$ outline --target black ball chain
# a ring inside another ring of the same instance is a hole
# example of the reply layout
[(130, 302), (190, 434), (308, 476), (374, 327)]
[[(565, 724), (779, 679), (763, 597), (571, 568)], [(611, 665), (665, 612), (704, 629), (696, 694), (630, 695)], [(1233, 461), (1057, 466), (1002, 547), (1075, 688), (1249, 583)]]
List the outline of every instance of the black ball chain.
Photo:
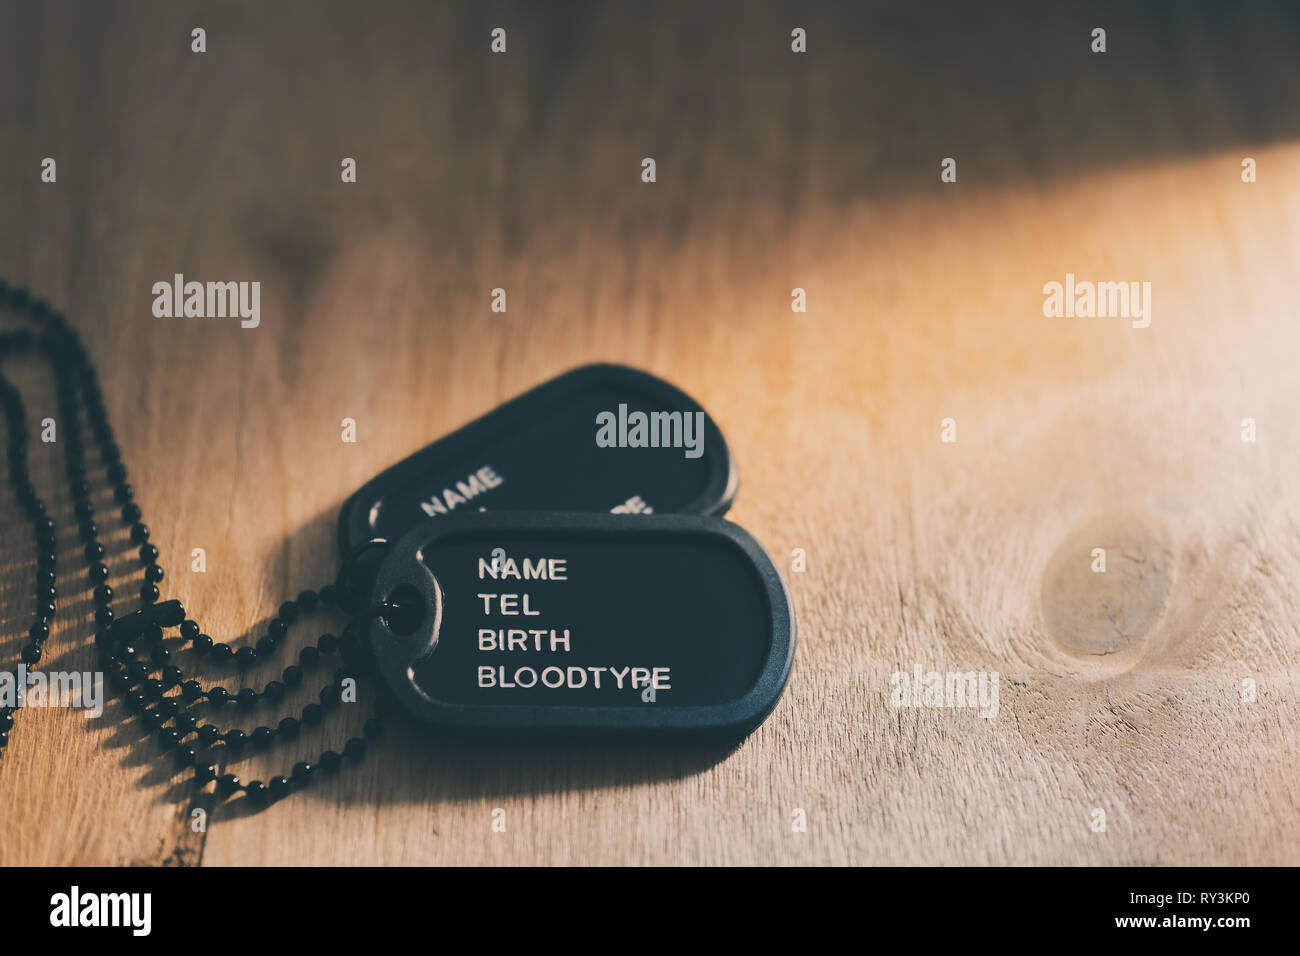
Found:
[[(212, 640), (176, 601), (157, 603), (165, 574), (128, 477), (107, 416), (96, 371), (76, 331), (46, 303), (0, 279), (0, 303), (35, 323), (37, 330), (0, 331), (0, 358), (41, 353), (54, 368), (69, 486), (94, 603), (97, 647), (110, 684), (182, 766), (192, 768), (200, 786), (215, 781), (218, 793), (228, 797), (240, 791), (255, 802), (276, 800), (309, 783), (318, 771), (334, 772), (347, 760), (358, 763), (364, 755), (366, 740), (381, 737), (383, 727), (375, 716), (364, 722), (363, 736), (347, 740), (342, 754), (327, 749), (315, 763), (297, 762), (288, 776), (244, 783), (234, 774), (218, 775), (216, 764), (198, 750), (221, 744), (231, 753), (296, 737), (302, 727), (320, 724), (326, 711), (339, 703), (346, 679), (353, 679), (368, 665), (353, 620), (339, 636), (324, 634), (260, 691), (248, 686), (233, 694), (219, 686), (208, 687), (184, 675), (164, 643), (164, 628), (179, 626), (179, 634), (199, 656), (245, 668), (273, 657), (292, 623), (317, 608), (352, 608), (335, 583), (283, 603), (265, 633), (255, 644), (236, 648)], [(8, 478), (16, 503), (32, 523), (36, 549), (35, 612), (20, 659), (29, 666), (39, 663), (56, 609), (56, 524), (29, 477), (26, 412), (18, 388), (0, 375), (0, 403), (7, 428)], [(128, 528), (144, 576), (138, 611), (116, 618), (105, 548), (100, 543), (82, 429), (83, 412), (124, 527)], [(231, 705), (250, 710), (263, 701), (276, 704), (327, 656), (339, 655), (343, 662), (320, 692), (319, 703), (306, 704), (298, 718), (288, 717), (248, 732), (202, 723), (196, 709), (202, 701), (216, 711)], [(0, 757), (14, 723), (13, 709), (0, 706)]]

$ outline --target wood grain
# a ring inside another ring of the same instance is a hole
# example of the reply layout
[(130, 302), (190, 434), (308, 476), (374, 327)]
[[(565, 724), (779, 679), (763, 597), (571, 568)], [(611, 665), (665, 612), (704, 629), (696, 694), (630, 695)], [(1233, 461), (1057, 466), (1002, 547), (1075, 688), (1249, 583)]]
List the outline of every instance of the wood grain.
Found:
[[(219, 640), (254, 635), (284, 598), (334, 575), (336, 512), (348, 493), (386, 466), (556, 372), (593, 360), (625, 361), (666, 377), (702, 400), (740, 459), (741, 491), (733, 513), (788, 571), (792, 548), (807, 551), (807, 571), (788, 575), (800, 628), (795, 674), (774, 716), (733, 752), (439, 746), (394, 735), (356, 770), (254, 815), (195, 792), (115, 703), (98, 722), (61, 709), (21, 713), (0, 767), (0, 864), (1300, 863), (1297, 736), (1300, 554), (1295, 304), (1300, 298), (1300, 81), (1293, 67), (1295, 14), (1280, 6), (1152, 7), (1140, 22), (1119, 6), (991, 20), (957, 6), (907, 12), (823, 6), (388, 5), (84, 3), (5, 6), (0, 64), (0, 273), (61, 306), (86, 337), (173, 595)], [(178, 272), (202, 280), (260, 280), (262, 324), (153, 318), (151, 285)], [(1152, 282), (1153, 323), (1042, 317), (1042, 286), (1066, 275)], [(999, 672), (999, 715), (890, 706), (891, 674), (915, 669)], [(22, 645), (32, 561), (27, 531), (7, 503), (0, 528), (5, 661)], [(357, 731), (362, 715), (349, 709), (317, 735), (231, 764), (235, 773), (262, 778)], [(64, 604), (50, 648), (60, 667), (92, 667), (88, 595)], [(6, 366), (37, 420), (54, 407), (42, 369)], [(53, 509), (71, 517), (54, 445), (33, 456)], [(66, 529), (61, 591), (80, 587), (77, 545)], [(1088, 30), (1104, 20), (1111, 53), (1089, 54)], [(809, 29), (809, 54), (788, 52), (793, 25)], [(507, 27), (508, 54), (488, 52), (488, 31)], [(938, 182), (942, 157), (958, 158), (958, 183)], [(191, 27), (208, 29), (208, 53), (189, 52)], [(42, 157), (58, 159), (58, 183), (39, 183)], [(339, 182), (342, 157), (358, 159), (358, 183)], [(1107, 575), (1090, 573), (1091, 548), (1107, 548)], [(1240, 181), (1242, 156), (1258, 160), (1258, 183)], [(658, 182), (640, 183), (642, 157), (656, 157)], [(489, 311), (492, 288), (508, 290), (508, 313)], [(212, 813), (206, 834), (189, 826), (194, 806)], [(357, 420), (359, 442), (340, 442), (342, 418)], [(206, 548), (207, 573), (189, 571), (192, 548)], [(808, 312), (791, 313), (792, 288), (807, 289)], [(1258, 442), (1241, 441), (1241, 419), (1256, 420)], [(942, 419), (956, 420), (957, 442), (940, 442)], [(807, 811), (807, 833), (791, 832), (793, 809)]]

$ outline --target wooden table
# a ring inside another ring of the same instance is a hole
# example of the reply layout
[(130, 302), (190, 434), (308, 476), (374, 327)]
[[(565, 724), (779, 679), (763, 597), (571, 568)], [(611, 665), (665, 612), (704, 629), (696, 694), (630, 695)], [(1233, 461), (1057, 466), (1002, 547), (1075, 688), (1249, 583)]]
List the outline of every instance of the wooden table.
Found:
[[(1297, 15), (1281, 6), (1158, 9), (1141, 23), (1118, 6), (1073, 14), (819, 7), (802, 14), (783, 6), (493, 6), (90, 3), (9, 6), (0, 16), (0, 272), (64, 308), (90, 344), (128, 467), (169, 576), (162, 586), (219, 639), (255, 639), (282, 599), (334, 574), (336, 512), (347, 494), (381, 469), (556, 372), (593, 360), (624, 361), (668, 378), (701, 400), (730, 438), (742, 472), (734, 519), (756, 534), (787, 573), (800, 627), (795, 673), (775, 714), (734, 752), (452, 747), (390, 737), (357, 769), (254, 814), (197, 792), (115, 701), (99, 721), (57, 708), (21, 713), (0, 767), (0, 863), (361, 864), (498, 863), (1294, 863), (1299, 860), (1300, 434), (1296, 420), (1300, 226), (1300, 81), (1294, 66)], [(56, 444), (32, 453), (43, 492), (63, 522), (63, 604), (47, 658), (68, 669), (94, 666), (90, 612)], [(151, 285), (173, 277), (261, 281), (261, 322), (153, 317)], [(1151, 282), (1151, 320), (1043, 317), (1044, 284), (1079, 279)], [(999, 712), (891, 705), (892, 675), (916, 670), (998, 673)], [(5, 497), (2, 652), (12, 668), (30, 617), (31, 536)], [(232, 760), (231, 771), (264, 779), (358, 731), (362, 708), (349, 708), (294, 746)], [(55, 412), (44, 372), (8, 363), (35, 420)], [(1108, 53), (1089, 51), (1094, 26), (1108, 28)], [(790, 52), (792, 28), (807, 29), (808, 53)], [(488, 49), (495, 26), (507, 28), (507, 53)], [(957, 159), (957, 182), (939, 181), (944, 157)], [(57, 182), (40, 182), (42, 158), (56, 159)], [(1256, 159), (1257, 183), (1242, 182), (1242, 157)], [(357, 183), (340, 181), (343, 158), (356, 159)], [(191, 52), (192, 28), (206, 29), (206, 53)], [(507, 312), (491, 311), (492, 289), (507, 290)], [(341, 442), (342, 419), (355, 419), (358, 441)], [(641, 182), (643, 158), (656, 159), (656, 183)], [(135, 592), (133, 562), (113, 582)]]

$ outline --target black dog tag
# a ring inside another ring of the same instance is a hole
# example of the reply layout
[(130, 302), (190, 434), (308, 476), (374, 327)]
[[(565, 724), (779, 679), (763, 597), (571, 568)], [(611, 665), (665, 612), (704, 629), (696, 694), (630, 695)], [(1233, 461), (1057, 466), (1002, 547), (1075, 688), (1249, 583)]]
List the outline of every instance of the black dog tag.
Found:
[(616, 365), (588, 365), (571, 371), (529, 391), (431, 445), (371, 480), (346, 502), (340, 516), (340, 540), (345, 556), (371, 537), (395, 540), (423, 519), (481, 510), (724, 514), (737, 493), (736, 468), (721, 432), (698, 404), (674, 386), (647, 373)]
[(643, 517), (598, 514), (472, 513), (422, 523), (391, 548), (380, 565), (374, 591), (375, 606), (396, 605), (370, 623), (369, 638), (381, 677), (408, 715), (438, 730), (520, 736), (535, 732), (574, 735), (607, 733), (739, 737), (756, 727), (774, 707), (790, 674), (795, 641), (794, 619), (784, 584), (762, 547), (741, 527), (717, 518), (659, 514)]

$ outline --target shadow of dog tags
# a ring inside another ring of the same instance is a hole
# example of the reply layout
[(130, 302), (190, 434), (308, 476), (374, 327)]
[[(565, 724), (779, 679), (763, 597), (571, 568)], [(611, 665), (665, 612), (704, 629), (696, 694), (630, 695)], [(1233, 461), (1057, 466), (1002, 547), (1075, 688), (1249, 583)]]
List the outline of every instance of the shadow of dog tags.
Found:
[(469, 514), (422, 523), (391, 548), (380, 564), (372, 599), (398, 606), (369, 623), (368, 636), (382, 680), (409, 717), (436, 730), (461, 734), (739, 738), (754, 729), (773, 709), (790, 677), (796, 626), (784, 583), (762, 547), (740, 526), (712, 517), (653, 514), (648, 516), (502, 512)]
[[(619, 365), (599, 364), (579, 367), (534, 388), (432, 444), (371, 480), (345, 503), (340, 516), (340, 544), (345, 555), (370, 538), (397, 539), (422, 519), (482, 510), (722, 514), (729, 508), (737, 489), (736, 468), (722, 433), (698, 404), (674, 386), (647, 373)], [(597, 418), (608, 424), (602, 432)]]

